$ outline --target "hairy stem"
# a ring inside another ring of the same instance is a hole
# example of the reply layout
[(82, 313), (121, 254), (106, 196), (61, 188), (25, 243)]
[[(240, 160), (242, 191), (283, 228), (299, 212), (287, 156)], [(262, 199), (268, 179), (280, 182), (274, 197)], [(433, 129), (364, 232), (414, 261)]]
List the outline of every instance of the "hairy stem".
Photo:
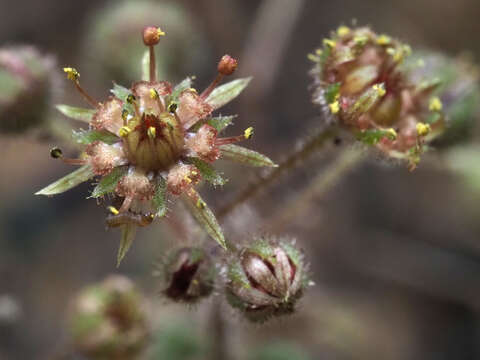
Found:
[(336, 185), (347, 172), (353, 170), (364, 158), (364, 152), (360, 149), (356, 147), (352, 147), (344, 150), (325, 168), (317, 175), (312, 180), (301, 192), (296, 194), (293, 198), (285, 203), (289, 205), (280, 206), (277, 211), (267, 222), (266, 228), (277, 231), (281, 231), (287, 225), (296, 219), (303, 218), (311, 207), (312, 202), (316, 201), (326, 194), (332, 187)]
[(226, 217), (230, 212), (234, 210), (237, 206), (241, 205), (255, 196), (258, 192), (266, 187), (286, 173), (287, 171), (292, 169), (311, 156), (329, 140), (333, 138), (337, 133), (338, 130), (334, 127), (327, 127), (319, 130), (312, 136), (304, 142), (300, 148), (293, 153), (277, 167), (262, 177), (259, 178), (240, 193), (228, 204), (222, 208), (220, 210), (217, 214), (219, 219)]
[(220, 301), (216, 300), (212, 302), (210, 326), (211, 328), (212, 347), (211, 360), (229, 360), (230, 358), (228, 349), (227, 328), (226, 330), (227, 324), (223, 316)]

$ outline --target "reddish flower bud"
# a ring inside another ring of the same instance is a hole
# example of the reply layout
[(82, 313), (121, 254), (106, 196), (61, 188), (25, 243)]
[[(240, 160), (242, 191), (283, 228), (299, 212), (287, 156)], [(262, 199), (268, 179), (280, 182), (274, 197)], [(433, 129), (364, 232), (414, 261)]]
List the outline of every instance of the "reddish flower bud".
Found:
[(157, 44), (160, 40), (161, 36), (165, 35), (165, 33), (158, 27), (150, 26), (148, 26), (144, 28), (143, 33), (143, 41), (146, 46), (153, 46)]
[(251, 246), (242, 250), (238, 260), (231, 264), (228, 271), (227, 298), (232, 306), (241, 310), (249, 320), (256, 322), (262, 322), (273, 316), (288, 314), (293, 312), (296, 301), (300, 298), (307, 283), (306, 272), (303, 254), (290, 243), (284, 242), (278, 242), (266, 239), (258, 239)]
[(218, 64), (218, 72), (223, 75), (227, 76), (232, 74), (234, 73), (238, 65), (238, 61), (229, 55), (224, 55), (220, 60)]
[(186, 247), (172, 251), (158, 270), (159, 275), (163, 277), (164, 283), (162, 293), (171, 300), (189, 303), (193, 303), (212, 294), (214, 284), (215, 270), (214, 266), (210, 258), (202, 248), (192, 247)]

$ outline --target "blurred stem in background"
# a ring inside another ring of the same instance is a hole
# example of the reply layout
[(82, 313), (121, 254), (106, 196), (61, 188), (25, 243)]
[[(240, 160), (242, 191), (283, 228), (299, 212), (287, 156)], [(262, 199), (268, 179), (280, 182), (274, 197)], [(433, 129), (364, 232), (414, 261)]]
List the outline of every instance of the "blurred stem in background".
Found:
[(262, 190), (289, 171), (300, 165), (304, 161), (306, 160), (327, 143), (331, 139), (335, 137), (338, 131), (335, 127), (321, 127), (320, 130), (316, 130), (316, 133), (308, 139), (296, 150), (274, 169), (265, 175), (260, 177), (240, 193), (228, 204), (218, 211), (218, 218), (224, 218), (236, 208), (249, 200), (258, 194)]
[(321, 198), (333, 187), (350, 171), (357, 167), (365, 157), (365, 151), (356, 146), (345, 148), (341, 153), (340, 152), (328, 167), (322, 168), (319, 174), (315, 176), (311, 182), (300, 193), (296, 193), (293, 198), (286, 202), (284, 206), (278, 207), (278, 211), (274, 213), (267, 222), (267, 228), (273, 231), (280, 232), (288, 225), (307, 214), (313, 203)]

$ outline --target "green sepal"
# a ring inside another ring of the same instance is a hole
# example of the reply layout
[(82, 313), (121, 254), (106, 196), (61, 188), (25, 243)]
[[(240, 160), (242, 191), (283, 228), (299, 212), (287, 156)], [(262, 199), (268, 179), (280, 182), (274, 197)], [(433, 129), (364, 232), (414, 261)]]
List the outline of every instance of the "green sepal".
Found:
[(380, 83), (382, 84), (377, 84), (378, 88), (371, 87), (363, 92), (358, 99), (347, 111), (349, 115), (357, 115), (364, 114), (371, 110), (383, 96), (381, 95), (380, 91), (385, 89), (385, 83)]
[(114, 82), (114, 84), (113, 89), (110, 90), (113, 95), (119, 99), (124, 102), (126, 102), (127, 97), (131, 94), (131, 91), (127, 88), (120, 85)]
[(326, 88), (325, 93), (325, 99), (329, 105), (335, 102), (336, 101), (339, 94), (340, 90), (341, 83), (339, 82), (337, 83), (331, 84)]
[(395, 140), (395, 136), (393, 135), (391, 131), (387, 130), (379, 129), (372, 129), (370, 130), (360, 131), (355, 134), (357, 139), (358, 140), (368, 145), (375, 145), (383, 138), (387, 138), (391, 140)]
[(75, 107), (63, 104), (58, 104), (60, 105), (56, 105), (57, 110), (61, 112), (64, 115), (72, 119), (78, 120), (84, 122), (89, 123), (91, 120), (96, 111), (92, 109), (81, 108), (79, 107)]
[(227, 180), (220, 175), (210, 164), (198, 158), (192, 157), (188, 157), (187, 161), (195, 166), (199, 171), (203, 179), (208, 182), (215, 186), (222, 185), (226, 184)]
[(109, 131), (103, 130), (82, 130), (77, 131), (73, 131), (72, 137), (76, 143), (87, 145), (92, 143), (96, 141), (100, 141), (110, 145), (111, 145), (121, 140), (117, 136)]
[(228, 103), (234, 99), (244, 90), (251, 80), (253, 78), (249, 77), (234, 80), (218, 87), (213, 90), (211, 94), (207, 97), (206, 102), (211, 105), (214, 109), (218, 109)]
[(126, 174), (128, 170), (128, 166), (120, 166), (122, 167), (117, 167), (113, 169), (110, 173), (102, 177), (100, 181), (96, 186), (92, 192), (90, 198), (97, 198), (105, 195), (114, 191), (118, 183), (122, 177)]
[(119, 267), (123, 259), (130, 248), (132, 244), (136, 234), (137, 228), (137, 226), (133, 224), (126, 224), (122, 226), (121, 231), (122, 232), (120, 244), (117, 255), (117, 268)]
[(167, 191), (167, 185), (166, 181), (163, 177), (159, 176), (156, 178), (155, 193), (152, 200), (152, 205), (154, 209), (156, 217), (162, 217), (166, 215), (167, 209), (167, 197), (166, 199)]
[(166, 98), (166, 102), (167, 106), (173, 102), (175, 103), (177, 102), (179, 97), (182, 92), (192, 87), (192, 83), (193, 77), (187, 77), (174, 87), (171, 94)]
[(222, 230), (215, 216), (211, 210), (208, 206), (203, 200), (198, 193), (192, 189), (189, 191), (194, 193), (187, 196), (183, 196), (184, 203), (186, 204), (187, 208), (200, 226), (223, 248), (226, 250), (227, 248), (225, 238)]
[(90, 179), (94, 176), (93, 170), (89, 164), (82, 166), (75, 171), (71, 173), (51, 184), (39, 191), (34, 194), (37, 195), (44, 195), (46, 196), (59, 194), (65, 192), (78, 185)]
[(278, 165), (274, 163), (271, 159), (257, 152), (237, 145), (231, 144), (226, 145), (222, 145), (219, 147), (223, 158), (232, 161), (246, 164), (251, 166), (260, 167), (277, 167)]
[(202, 125), (207, 124), (211, 126), (216, 129), (219, 133), (226, 129), (227, 127), (233, 123), (233, 119), (237, 117), (237, 115), (231, 115), (227, 116), (220, 116), (209, 118), (208, 120), (204, 121), (200, 121), (191, 127), (190, 131), (196, 132)]

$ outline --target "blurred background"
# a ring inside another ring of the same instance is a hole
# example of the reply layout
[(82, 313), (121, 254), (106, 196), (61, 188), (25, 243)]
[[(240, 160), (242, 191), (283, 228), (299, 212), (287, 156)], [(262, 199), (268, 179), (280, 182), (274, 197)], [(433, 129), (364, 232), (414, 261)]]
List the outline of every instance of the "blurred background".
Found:
[[(372, 157), (344, 176), (322, 198), (312, 199), (307, 215), (271, 230), (274, 235), (291, 234), (307, 252), (315, 285), (306, 293), (294, 315), (261, 326), (248, 324), (225, 305), (227, 341), (234, 359), (410, 359), (479, 359), (480, 350), (480, 196), (478, 180), (467, 181), (446, 166), (448, 154), (434, 152), (425, 157), (415, 173)], [(250, 75), (255, 77), (248, 89), (222, 112), (239, 114), (229, 134), (235, 134), (252, 124), (257, 131), (249, 146), (279, 162), (288, 155), (302, 137), (323, 120), (310, 101), (309, 54), (340, 24), (371, 25), (374, 30), (395, 36), (417, 48), (436, 49), (448, 55), (468, 54), (480, 61), (480, 43), (476, 36), (480, 31), (480, 3), (476, 0), (359, 1), (271, 0), (234, 0), (122, 1), (0, 0), (0, 46), (33, 45), (56, 61), (51, 70), (62, 78), (61, 67), (73, 65), (82, 73), (82, 84), (97, 98), (106, 98), (113, 80), (126, 86), (139, 78), (143, 47), (139, 33), (144, 25), (159, 25), (168, 33), (157, 48), (161, 77), (173, 83), (195, 73), (197, 88), (204, 89), (215, 75), (217, 59), (227, 52), (239, 59), (238, 77)], [(152, 275), (153, 265), (168, 247), (183, 241), (162, 222), (140, 230), (134, 245), (119, 269), (114, 268), (119, 232), (105, 230), (103, 209), (93, 200), (85, 200), (92, 186), (87, 183), (53, 199), (36, 197), (32, 194), (68, 172), (69, 167), (52, 160), (48, 155), (50, 147), (67, 143), (64, 138), (53, 136), (43, 125), (33, 130), (1, 134), (0, 219), (0, 359), (53, 359), (69, 342), (67, 327), (68, 310), (74, 295), (88, 284), (100, 281), (112, 273), (127, 275), (147, 297), (149, 316), (155, 331), (145, 359), (208, 359), (208, 349), (216, 339), (208, 338), (210, 300), (192, 308), (167, 303), (158, 296), (159, 285)], [(234, 233), (239, 242), (259, 231), (265, 231), (271, 215), (289, 204), (299, 190), (332, 161), (345, 144), (331, 144), (297, 171), (226, 220), (225, 231)], [(230, 182), (220, 190), (201, 189), (214, 210), (219, 208), (256, 177), (255, 170), (221, 164)], [(49, 102), (84, 105), (66, 80), (56, 80)], [(47, 122), (71, 123), (59, 114), (46, 111)]]

